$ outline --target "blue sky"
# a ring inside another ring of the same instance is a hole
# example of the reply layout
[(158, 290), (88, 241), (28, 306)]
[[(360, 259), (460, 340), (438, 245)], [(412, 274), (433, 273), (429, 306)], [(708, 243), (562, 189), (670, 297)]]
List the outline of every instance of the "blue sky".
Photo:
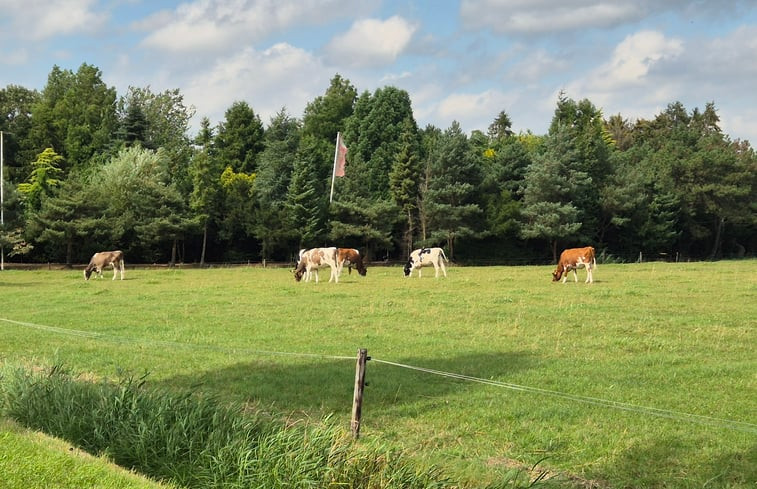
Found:
[(509, 114), (515, 130), (544, 134), (550, 122), (560, 90), (575, 100), (588, 98), (608, 116), (619, 113), (629, 120), (653, 117), (672, 102), (681, 101), (688, 110), (714, 102), (721, 120), (721, 128), (734, 139), (757, 141), (757, 2), (733, 0), (461, 0), (457, 1), (303, 0), (0, 0), (0, 88), (12, 84), (41, 90), (54, 64), (75, 71), (83, 62), (100, 67), (105, 82), (124, 94), (129, 86), (150, 87), (155, 92), (178, 88), (196, 112), (194, 128), (205, 115), (215, 125), (234, 101), (245, 100), (265, 123), (284, 106), (291, 115), (300, 117), (306, 104), (325, 92), (331, 78), (338, 72), (361, 92), (392, 85), (409, 92), (418, 125), (433, 124), (444, 129), (457, 120), (465, 131), (485, 130), (501, 110)]

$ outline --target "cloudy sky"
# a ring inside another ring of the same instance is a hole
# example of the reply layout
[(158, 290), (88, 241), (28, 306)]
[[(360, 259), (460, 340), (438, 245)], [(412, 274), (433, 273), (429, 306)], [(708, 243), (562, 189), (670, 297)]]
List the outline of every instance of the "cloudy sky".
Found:
[(216, 124), (234, 101), (245, 100), (266, 123), (281, 108), (300, 118), (306, 103), (323, 94), (337, 72), (362, 92), (391, 85), (409, 92), (418, 124), (447, 128), (456, 119), (466, 132), (486, 128), (502, 109), (509, 114), (515, 130), (543, 134), (548, 128), (560, 90), (576, 101), (587, 97), (608, 116), (619, 113), (630, 120), (653, 117), (672, 102), (679, 101), (689, 110), (714, 101), (724, 131), (734, 139), (747, 139), (757, 146), (757, 2), (751, 0), (187, 0), (0, 0), (0, 87), (13, 84), (42, 90), (53, 64), (74, 71), (84, 62), (101, 68), (105, 82), (123, 95), (129, 86), (150, 87), (154, 93), (179, 87), (187, 104), (196, 107), (195, 128), (203, 115)]

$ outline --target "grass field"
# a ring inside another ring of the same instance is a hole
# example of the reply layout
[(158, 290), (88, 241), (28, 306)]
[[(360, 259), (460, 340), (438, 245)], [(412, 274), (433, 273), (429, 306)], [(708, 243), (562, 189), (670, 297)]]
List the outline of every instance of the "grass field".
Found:
[[(250, 402), (289, 416), (317, 418), (329, 412), (349, 423), (357, 348), (368, 348), (369, 360), (361, 437), (386, 441), (467, 481), (493, 481), (518, 464), (549, 470), (568, 480), (606, 487), (756, 487), (757, 471), (757, 260), (713, 263), (599, 265), (593, 285), (551, 283), (550, 267), (449, 267), (449, 278), (404, 278), (400, 267), (370, 267), (367, 277), (343, 274), (340, 284), (295, 283), (289, 269), (236, 268), (203, 270), (127, 269), (125, 281), (83, 280), (80, 271), (5, 271), (0, 274), (2, 361), (25, 365), (65, 364), (68, 368), (101, 376), (149, 373), (148, 382), (159, 387), (196, 388), (225, 398)], [(411, 366), (469, 377), (455, 378), (406, 367)]]

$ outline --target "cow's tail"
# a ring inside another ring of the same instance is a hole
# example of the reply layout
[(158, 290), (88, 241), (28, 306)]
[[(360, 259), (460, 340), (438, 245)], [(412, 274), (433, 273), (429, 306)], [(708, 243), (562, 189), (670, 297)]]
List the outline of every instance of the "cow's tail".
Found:
[(446, 261), (449, 262), (449, 261), (446, 256), (444, 252), (443, 248), (440, 248), (442, 258)]

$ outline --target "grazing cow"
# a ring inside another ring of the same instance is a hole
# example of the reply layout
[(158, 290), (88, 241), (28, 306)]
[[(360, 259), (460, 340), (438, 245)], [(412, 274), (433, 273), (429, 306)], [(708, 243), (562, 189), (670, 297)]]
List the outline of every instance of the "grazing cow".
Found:
[(331, 271), (329, 282), (333, 281), (338, 283), (337, 248), (332, 247), (328, 248), (314, 248), (302, 252), (296, 268), (294, 274), (296, 281), (300, 282), (304, 274), (307, 279), (304, 281), (309, 281), (313, 273), (315, 274), (315, 281), (317, 284), (319, 280), (318, 271), (319, 268), (330, 267)]
[(586, 283), (593, 283), (593, 269), (596, 268), (596, 261), (594, 248), (590, 246), (583, 248), (566, 249), (562, 252), (556, 269), (553, 273), (553, 281), (559, 281), (562, 276), (564, 284), (567, 280), (569, 271), (573, 271), (575, 283), (579, 281), (576, 270), (581, 267), (585, 267), (587, 271)]
[(88, 265), (84, 271), (84, 279), (88, 281), (93, 271), (101, 278), (103, 278), (102, 272), (105, 267), (112, 266), (114, 273), (112, 281), (116, 279), (117, 272), (120, 268), (121, 280), (124, 280), (124, 274), (125, 268), (123, 251), (107, 251), (95, 253), (92, 257)]
[(350, 274), (353, 265), (356, 269), (361, 276), (366, 276), (367, 270), (363, 262), (361, 255), (357, 249), (347, 248), (338, 248), (337, 254), (338, 273), (340, 276), (344, 265), (348, 265), (348, 273)]
[(445, 277), (447, 276), (444, 261), (448, 261), (442, 248), (435, 247), (433, 248), (423, 248), (414, 250), (410, 255), (409, 259), (404, 268), (404, 275), (407, 277), (411, 276), (413, 270), (418, 268), (418, 277), (421, 278), (421, 268), (425, 266), (434, 266), (435, 270), (435, 277), (439, 276), (440, 267)]

